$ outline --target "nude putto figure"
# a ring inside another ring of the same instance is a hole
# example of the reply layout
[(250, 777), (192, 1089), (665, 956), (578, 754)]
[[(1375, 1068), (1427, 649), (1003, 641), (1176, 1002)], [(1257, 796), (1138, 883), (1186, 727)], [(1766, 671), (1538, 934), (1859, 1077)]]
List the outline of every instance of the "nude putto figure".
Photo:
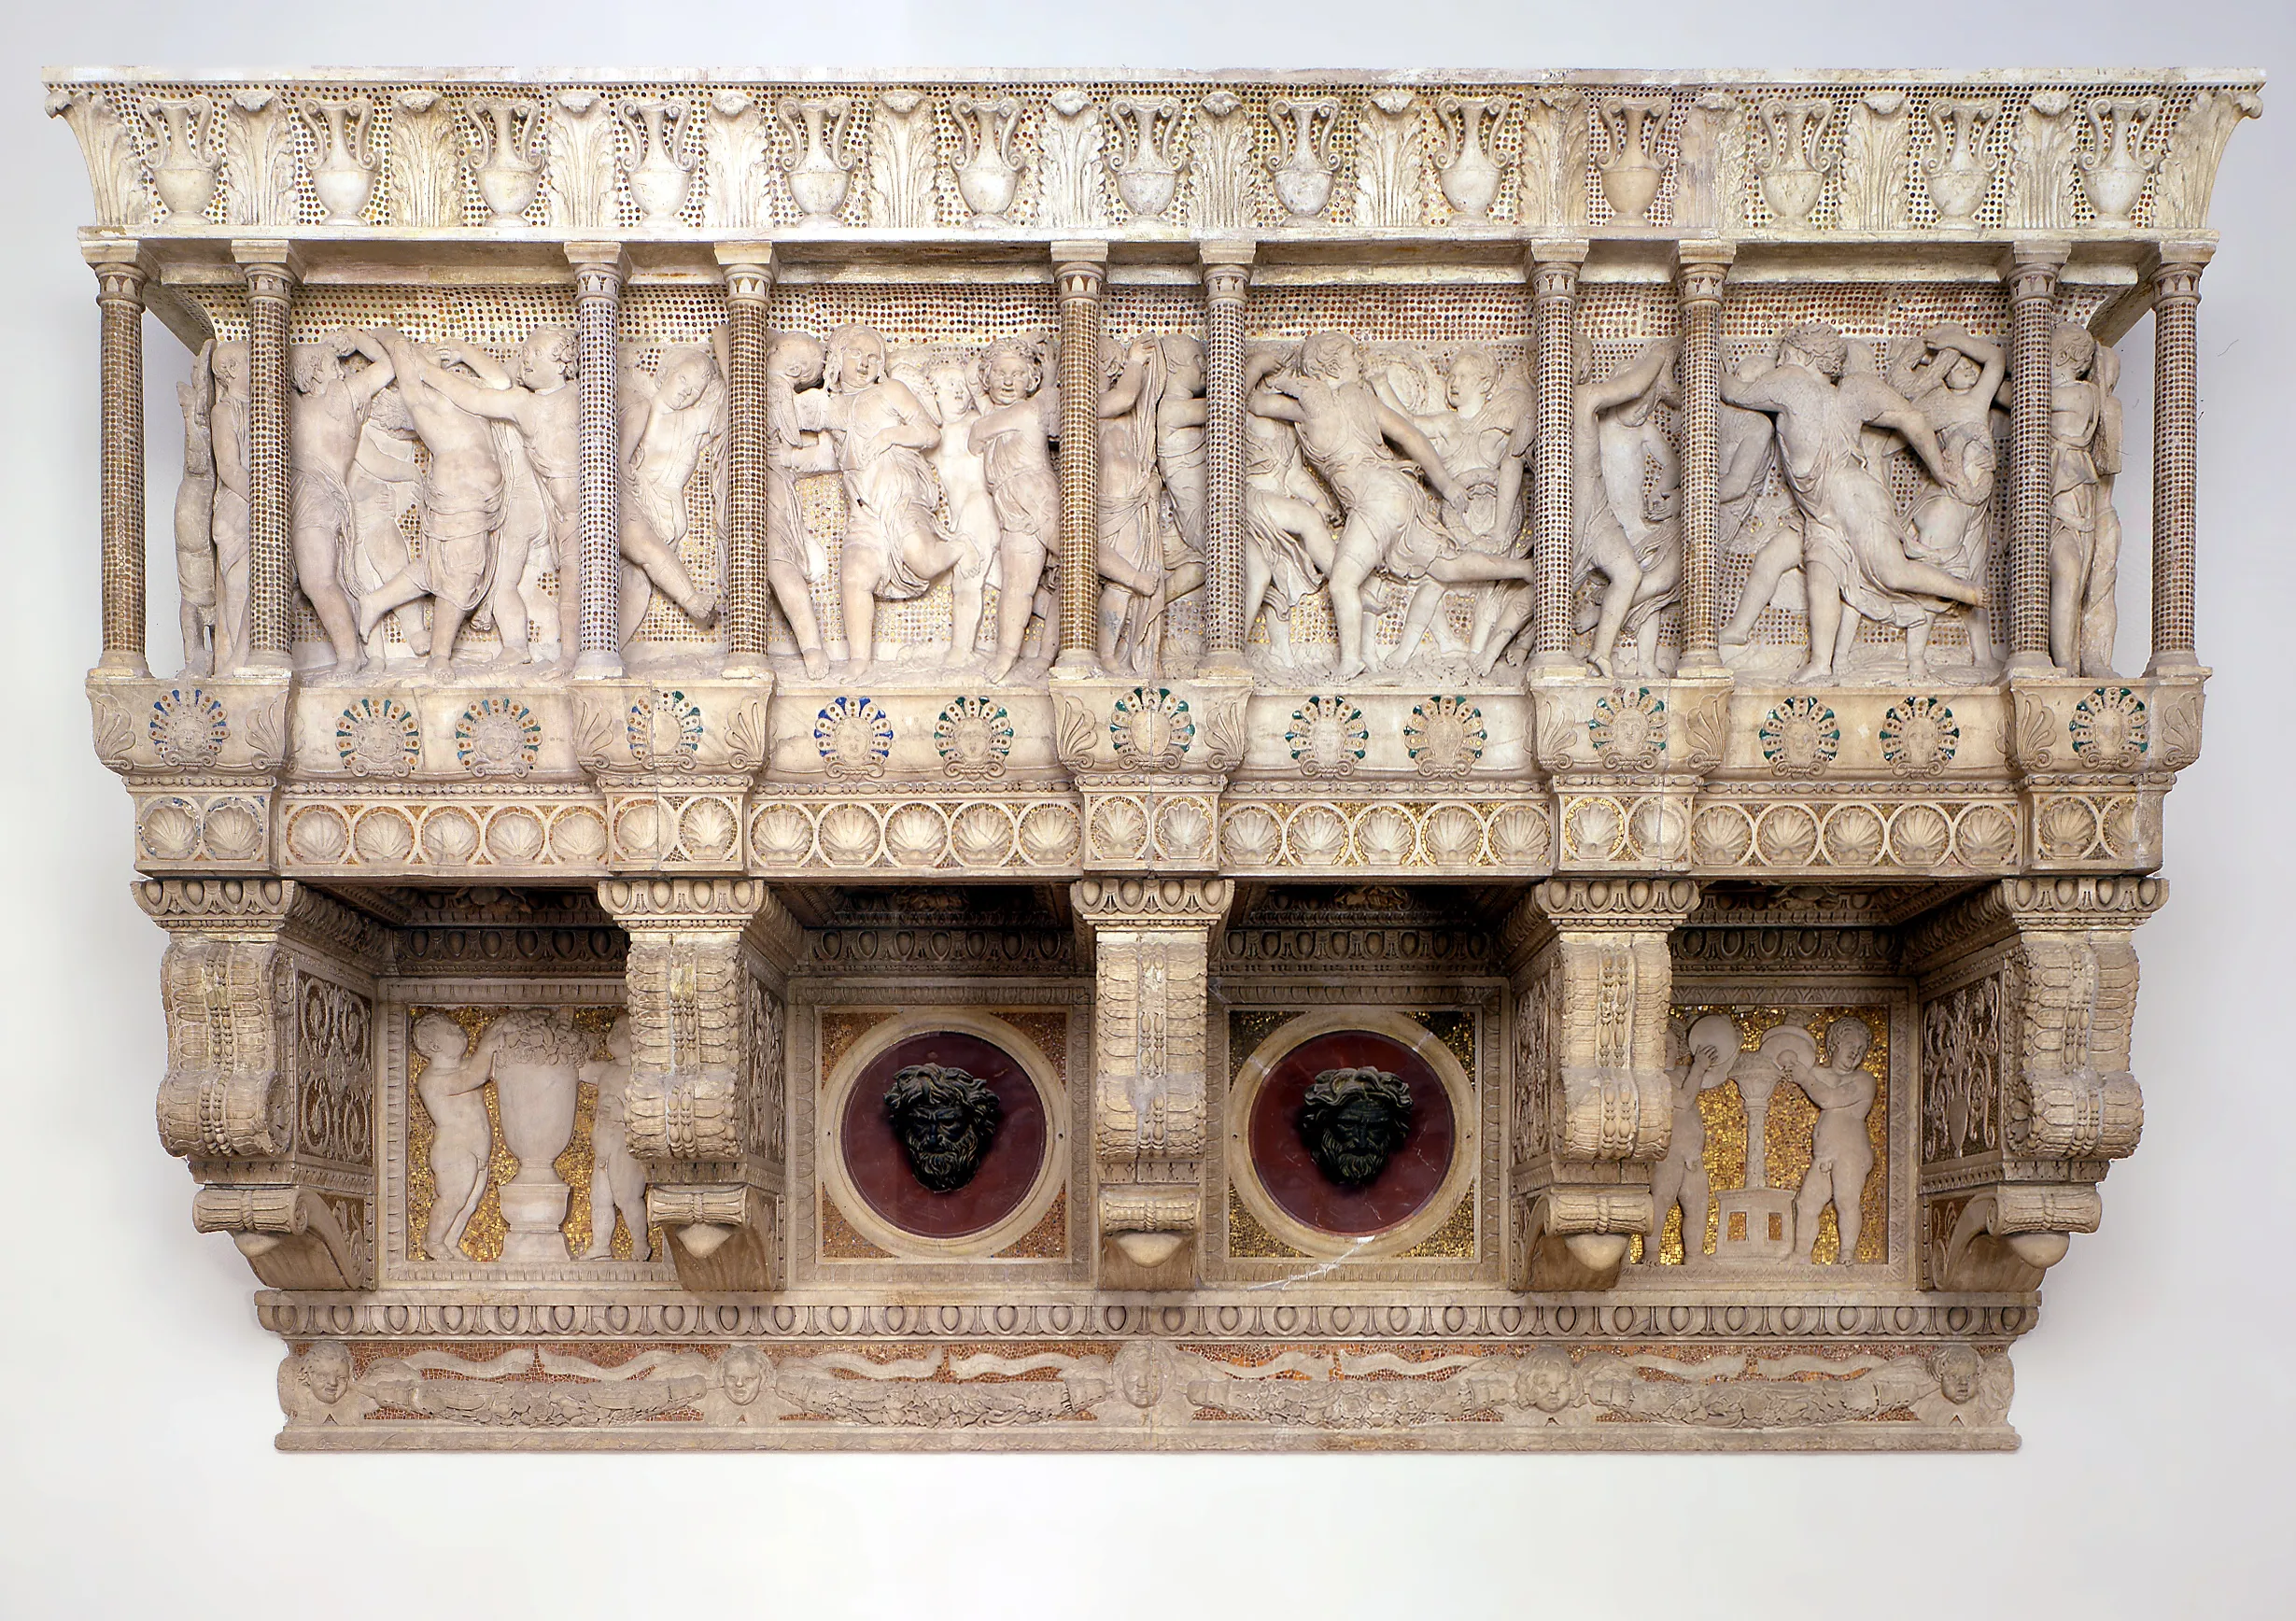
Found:
[(578, 1072), (579, 1079), (597, 1087), (593, 1121), (594, 1165), (590, 1187), (591, 1238), (584, 1259), (610, 1259), (617, 1212), (630, 1235), (634, 1260), (651, 1259), (643, 1169), (627, 1147), (627, 1095), (633, 1042), (627, 1016), (617, 1013), (606, 1034), (607, 1060), (585, 1060)]
[(1682, 1240), (1685, 1263), (1693, 1263), (1703, 1254), (1711, 1198), (1704, 1157), (1706, 1128), (1699, 1104), (1701, 1093), (1726, 1084), (1742, 1046), (1737, 1027), (1727, 1014), (1709, 1013), (1683, 1029), (1669, 1028), (1669, 1072), (1673, 1080), (1672, 1127), (1668, 1152), (1653, 1172), (1654, 1216), (1651, 1234), (1644, 1240), (1643, 1264), (1658, 1264), (1661, 1237), (1669, 1212), (1679, 1204), (1682, 1213)]
[(359, 631), (363, 640), (390, 611), (427, 596), (432, 604), (429, 669), (435, 677), (451, 675), (454, 646), (464, 623), (488, 594), (497, 559), (496, 537), (503, 517), (504, 483), (490, 422), (461, 406), (440, 384), (447, 370), (433, 349), (428, 351), (393, 328), (378, 327), (372, 333), (390, 361), (400, 397), (430, 459), (419, 493), (423, 551), (405, 569), (360, 599)]
[(493, 1062), (493, 1050), (485, 1035), (475, 1051), (462, 1025), (446, 1014), (429, 1011), (416, 1021), (411, 1035), (412, 1046), (428, 1061), (416, 1088), (434, 1128), (430, 1158), (434, 1191), (424, 1240), (425, 1254), (435, 1262), (458, 1258), (464, 1233), (486, 1189), (493, 1135), (483, 1092)]
[[(579, 548), (580, 494), (579, 397), (575, 334), (566, 328), (544, 328), (525, 339), (507, 367), (472, 344), (443, 345), (471, 374), (442, 366), (433, 385), (463, 409), (513, 431), (543, 501), (543, 566), (556, 571), (556, 672), (572, 670), (578, 648), (580, 581)], [(518, 587), (528, 560), (503, 549), (488, 601), (502, 639), (501, 664), (524, 663), (531, 656), (528, 617)]]
[(1004, 681), (1020, 658), (1031, 620), (1041, 615), (1049, 630), (1057, 616), (1059, 549), (1059, 482), (1049, 450), (1059, 434), (1060, 410), (1058, 386), (1047, 383), (1044, 353), (1038, 345), (1002, 339), (984, 351), (979, 363), (987, 406), (967, 429), (968, 444), (981, 456), (996, 531), (1000, 593), (992, 680)]
[[(292, 547), (298, 585), (310, 602), (333, 652), (332, 674), (342, 678), (358, 674), (365, 666), (363, 636), (352, 600), (351, 555), (357, 540), (357, 525), (348, 487), (366, 413), (373, 398), (394, 380), (394, 369), (380, 345), (367, 333), (346, 331), (323, 343), (295, 345), (289, 359), (292, 392), (289, 402), (290, 512)], [(354, 374), (345, 371), (344, 359), (356, 353), (370, 361)]]
[[(624, 351), (620, 409), (622, 466), (619, 547), (624, 563), (619, 636), (624, 646), (633, 638), (649, 604), (650, 589), (658, 589), (698, 626), (710, 626), (718, 616), (715, 592), (697, 585), (678, 554), (688, 529), (686, 488), (706, 454), (719, 446), (728, 424), (727, 394), (721, 361), (710, 347), (683, 345), (666, 347), (651, 377)], [(712, 504), (723, 514), (727, 469), (722, 454), (716, 460)]]
[(1813, 1128), (1811, 1163), (1795, 1200), (1795, 1253), (1807, 1260), (1818, 1235), (1820, 1219), (1828, 1203), (1837, 1210), (1840, 1264), (1854, 1263), (1861, 1232), (1865, 1184), (1876, 1160), (1866, 1124), (1878, 1092), (1877, 1080), (1864, 1066), (1872, 1043), (1872, 1032), (1861, 1018), (1846, 1017), (1831, 1022), (1826, 1030), (1826, 1061), (1823, 1066), (1813, 1065), (1796, 1050), (1784, 1055), (1787, 1075), (1821, 1111)]
[[(1723, 373), (1720, 394), (1725, 402), (1771, 417), (1780, 466), (1802, 524), (1798, 562), (1805, 575), (1810, 630), (1809, 661), (1792, 679), (1804, 684), (1830, 682), (1855, 634), (1858, 615), (1909, 627), (1955, 604), (1979, 605), (1988, 600), (1986, 589), (1910, 557), (1890, 489), (1870, 460), (1861, 437), (1868, 428), (1885, 429), (1899, 435), (1937, 485), (1960, 492), (1963, 476), (1946, 464), (1927, 419), (1874, 372), (1849, 370), (1850, 345), (1832, 326), (1811, 321), (1782, 332), (1769, 366)], [(1754, 621), (1796, 560), (1787, 542), (1774, 538), (1756, 557), (1737, 613), (1719, 638), (1725, 647), (1750, 641)], [(1916, 646), (1909, 641), (1909, 674), (1917, 680), (1927, 677)]]
[[(1363, 377), (1360, 351), (1353, 339), (1339, 332), (1318, 332), (1303, 341), (1299, 371), (1277, 372), (1261, 384), (1248, 405), (1252, 413), (1295, 425), (1305, 458), (1336, 493), (1345, 514), (1328, 584), (1340, 652), (1335, 679), (1352, 679), (1365, 670), (1364, 586), (1375, 570), (1412, 585), (1430, 579), (1443, 585), (1535, 578), (1533, 560), (1465, 550), (1441, 522), (1427, 486), (1451, 509), (1465, 510), (1472, 491), (1451, 474), (1424, 433), (1379, 398)], [(1414, 592), (1403, 630), (1403, 645), (1414, 644), (1439, 604), (1441, 592)], [(1428, 482), (1424, 485), (1393, 452), (1400, 451)]]
[(873, 663), (877, 601), (913, 599), (965, 559), (965, 549), (936, 515), (939, 484), (924, 454), (939, 445), (940, 431), (909, 386), (888, 375), (881, 336), (866, 327), (846, 326), (827, 337), (823, 387), (795, 395), (798, 429), (827, 433), (834, 445), (848, 500), (847, 526), (841, 552), (840, 603), (847, 642), (849, 674), (865, 675)]

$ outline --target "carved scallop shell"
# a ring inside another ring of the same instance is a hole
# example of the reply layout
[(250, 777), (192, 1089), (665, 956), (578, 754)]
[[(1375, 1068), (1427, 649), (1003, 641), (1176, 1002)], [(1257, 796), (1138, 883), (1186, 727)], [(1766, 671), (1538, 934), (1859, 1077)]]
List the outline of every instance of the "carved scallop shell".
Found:
[(1838, 807), (1825, 824), (1824, 840), (1827, 861), (1841, 867), (1871, 867), (1879, 861), (1884, 845), (1885, 828), (1880, 817), (1867, 805), (1852, 804)]
[(405, 815), (394, 809), (374, 806), (360, 815), (353, 830), (352, 846), (362, 862), (387, 865), (403, 862), (412, 852), (415, 841), (413, 825)]
[(1713, 803), (1697, 811), (1693, 826), (1694, 846), (1698, 861), (1710, 867), (1736, 867), (1743, 862), (1753, 845), (1753, 829), (1747, 815), (1735, 806)]
[(1644, 857), (1671, 860), (1679, 857), (1685, 841), (1686, 813), (1677, 802), (1662, 798), (1645, 798), (1637, 803), (1628, 819), (1629, 843)]
[(2107, 853), (2117, 857), (2136, 854), (2140, 837), (2137, 800), (2129, 796), (2115, 796), (2106, 802), (2100, 818), (2101, 835)]
[(2015, 855), (2017, 840), (2016, 822), (2007, 810), (1996, 805), (1978, 805), (1968, 810), (1961, 818), (1955, 833), (1961, 858), (1967, 865), (1991, 867), (2007, 865)]
[(1282, 832), (1280, 824), (1265, 808), (1256, 805), (1246, 805), (1231, 810), (1223, 820), (1222, 839), (1229, 858), (1244, 866), (1261, 866), (1273, 864), (1280, 850)]
[(1462, 805), (1440, 805), (1426, 819), (1422, 839), (1430, 860), (1445, 865), (1455, 865), (1471, 861), (1475, 854), (1482, 832), (1480, 822), (1473, 812)]
[(884, 839), (888, 855), (904, 866), (922, 867), (937, 865), (947, 845), (946, 829), (939, 811), (924, 804), (909, 804), (894, 811), (885, 823)]
[(242, 800), (230, 799), (209, 805), (203, 821), (202, 837), (210, 858), (226, 861), (238, 861), (251, 858), (258, 853), (263, 831), (262, 818), (256, 808)]
[(1013, 846), (1014, 831), (1011, 820), (1004, 810), (994, 804), (976, 803), (961, 810), (951, 824), (951, 843), (959, 860), (967, 866), (993, 867), (1002, 863)]
[(1159, 853), (1169, 859), (1198, 859), (1209, 853), (1213, 830), (1211, 818), (1203, 802), (1192, 797), (1170, 801), (1158, 812), (1157, 841)]
[(1756, 834), (1756, 846), (1764, 864), (1776, 867), (1798, 867), (1808, 864), (1817, 849), (1820, 830), (1815, 817), (1810, 810), (1795, 803), (1770, 806), (1762, 815)]
[(1580, 799), (1571, 804), (1565, 817), (1566, 839), (1573, 854), (1580, 860), (1610, 859), (1619, 853), (1626, 831), (1625, 821), (1618, 802), (1603, 796)]
[(760, 858), (787, 863), (802, 861), (812, 844), (812, 825), (796, 807), (782, 804), (767, 806), (754, 816), (751, 825), (752, 849)]
[(145, 810), (140, 837), (146, 852), (156, 859), (171, 862), (188, 859), (196, 846), (199, 828), (197, 814), (188, 801), (172, 797), (149, 802)]
[(2040, 812), (2035, 828), (2041, 855), (2053, 860), (2076, 859), (2089, 854), (2098, 840), (2097, 816), (2084, 800), (2061, 796), (2049, 802)]
[(1551, 854), (1551, 829), (1546, 813), (1542, 807), (1520, 803), (1505, 806), (1492, 819), (1489, 837), (1493, 858), (1500, 863), (1545, 865)]
[(469, 861), (478, 848), (479, 831), (473, 818), (462, 810), (450, 807), (434, 810), (424, 821), (421, 837), (422, 845), (429, 861), (444, 865), (458, 865)]
[(1356, 839), (1359, 854), (1366, 864), (1395, 867), (1409, 857), (1414, 842), (1414, 830), (1410, 819), (1392, 806), (1377, 806), (1362, 816), (1356, 827)]
[(607, 844), (606, 831), (602, 817), (595, 810), (585, 807), (578, 807), (558, 816), (551, 828), (550, 843), (560, 861), (575, 865), (588, 865), (599, 861), (605, 854)]
[(827, 859), (838, 865), (857, 866), (867, 863), (877, 852), (879, 831), (875, 818), (861, 806), (849, 804), (836, 807), (823, 816), (820, 827), (821, 847)]
[(490, 819), (486, 831), (486, 845), (490, 857), (499, 862), (511, 865), (526, 865), (540, 861), (546, 844), (545, 831), (539, 816), (523, 807), (511, 807), (499, 811)]
[(1095, 853), (1102, 857), (1130, 857), (1141, 853), (1148, 835), (1148, 817), (1138, 801), (1125, 796), (1106, 799), (1094, 809), (1092, 815), (1092, 839)]
[(1293, 858), (1306, 865), (1331, 865), (1339, 861), (1346, 849), (1347, 825), (1338, 812), (1329, 806), (1311, 804), (1293, 813), (1288, 830), (1288, 840)]
[(654, 799), (633, 799), (623, 804), (613, 812), (613, 841), (623, 858), (649, 859), (657, 857), (662, 853), (665, 840), (664, 811)]
[(1909, 867), (1928, 867), (1943, 864), (1950, 850), (1951, 828), (1945, 815), (1932, 805), (1915, 804), (1902, 807), (1890, 824), (1890, 841), (1898, 863)]
[(342, 814), (331, 807), (317, 806), (304, 809), (296, 814), (289, 824), (289, 845), (291, 853), (303, 861), (314, 864), (332, 864), (341, 860), (349, 845), (348, 828)]
[(1019, 843), (1030, 861), (1041, 865), (1058, 865), (1070, 860), (1078, 851), (1079, 836), (1078, 820), (1074, 810), (1063, 805), (1043, 804), (1032, 808), (1021, 820), (1019, 831)]
[(682, 812), (679, 822), (679, 838), (688, 857), (699, 860), (720, 860), (733, 853), (740, 835), (737, 814), (725, 801), (712, 796), (694, 800)]

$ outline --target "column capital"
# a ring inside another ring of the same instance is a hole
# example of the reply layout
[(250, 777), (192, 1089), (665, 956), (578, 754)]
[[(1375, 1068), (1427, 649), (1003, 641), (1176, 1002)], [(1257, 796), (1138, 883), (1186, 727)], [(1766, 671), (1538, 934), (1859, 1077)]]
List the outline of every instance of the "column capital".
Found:
[(300, 252), (293, 244), (279, 239), (233, 239), (230, 246), (234, 262), (238, 265), (253, 294), (285, 297), (303, 276), (304, 265)]
[(2012, 300), (2053, 296), (2058, 276), (2070, 257), (2070, 243), (2061, 238), (2027, 238), (2012, 242), (2001, 256), (2001, 270)]
[(1099, 298), (1105, 286), (1109, 249), (1106, 241), (1072, 241), (1052, 243), (1050, 252), (1059, 298), (1063, 301)]
[(1584, 263), (1590, 251), (1590, 240), (1581, 237), (1548, 237), (1532, 239), (1526, 250), (1526, 262), (1534, 267), (1543, 265), (1568, 265), (1574, 268)]
[(2198, 299), (2201, 275), (2212, 259), (2218, 244), (2212, 239), (2178, 239), (2159, 243), (2146, 269), (2158, 299)]
[(565, 255), (575, 273), (578, 296), (599, 296), (617, 291), (630, 271), (627, 248), (620, 242), (599, 241), (570, 241), (564, 245)]
[(1200, 249), (1203, 278), (1208, 298), (1220, 302), (1241, 303), (1247, 294), (1256, 247), (1252, 241), (1204, 242)]
[(83, 238), (79, 247), (83, 258), (107, 292), (117, 279), (134, 278), (131, 285), (137, 289), (159, 276), (158, 264), (138, 241), (123, 238)]
[(1735, 245), (1714, 240), (1689, 240), (1677, 243), (1677, 274), (1683, 301), (1718, 303), (1729, 269), (1735, 259)]
[(731, 300), (762, 301), (768, 297), (777, 269), (773, 246), (770, 242), (726, 242), (714, 245), (714, 252)]

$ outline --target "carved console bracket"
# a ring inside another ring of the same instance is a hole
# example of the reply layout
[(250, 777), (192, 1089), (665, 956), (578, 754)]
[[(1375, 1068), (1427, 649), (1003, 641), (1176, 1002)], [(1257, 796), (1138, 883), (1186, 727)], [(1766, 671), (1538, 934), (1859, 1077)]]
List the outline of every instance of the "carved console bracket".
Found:
[(1195, 1285), (1207, 1112), (1205, 1013), (1210, 944), (1233, 898), (1233, 885), (1224, 879), (1082, 879), (1071, 893), (1080, 926), (1091, 931), (1095, 967), (1092, 1143), (1098, 1172), (1099, 1260), (1104, 1289), (1159, 1290), (1188, 1290)]
[(2031, 1290), (2067, 1249), (2070, 1233), (2095, 1232), (2103, 1211), (2098, 1187), (2113, 1161), (2134, 1152), (2142, 1129), (2142, 1097), (2128, 1061), (2139, 968), (2131, 936), (2165, 901), (2166, 884), (2147, 877), (2001, 880), (1916, 925), (1907, 952), (1922, 985), (1923, 1196), (1929, 1288), (1951, 1290)]
[(800, 928), (761, 881), (682, 878), (605, 881), (598, 890), (602, 907), (629, 933), (627, 1012), (633, 1038), (627, 1105), (629, 1149), (647, 1167), (647, 1219), (663, 1229), (682, 1284), (697, 1293), (756, 1292), (780, 1288), (786, 1158), (782, 1110), (786, 974), (802, 946)]
[(1512, 1232), (1510, 1285), (1520, 1290), (1599, 1290), (1615, 1287), (1634, 1236), (1653, 1233), (1652, 1170), (1670, 1143), (1672, 1095), (1665, 1049), (1672, 983), (1669, 937), (1697, 905), (1699, 886), (1687, 879), (1555, 879), (1536, 886), (1507, 920), (1504, 937), (1515, 1006), (1508, 1194)]
[(135, 884), (137, 904), (170, 936), (161, 969), (170, 1056), (156, 1105), (160, 1140), (202, 1182), (192, 1210), (198, 1231), (229, 1233), (261, 1281), (272, 1288), (331, 1290), (367, 1289), (373, 1285), (375, 1132), (372, 1092), (373, 976), (388, 956), (383, 932), (368, 919), (309, 887), (283, 880), (174, 879)]

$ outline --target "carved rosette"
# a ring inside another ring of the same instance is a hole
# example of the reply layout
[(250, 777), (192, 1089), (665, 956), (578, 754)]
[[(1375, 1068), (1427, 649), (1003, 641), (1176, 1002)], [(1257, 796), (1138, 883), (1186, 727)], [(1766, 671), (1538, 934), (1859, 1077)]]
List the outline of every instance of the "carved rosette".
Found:
[(1697, 904), (1698, 885), (1685, 879), (1616, 880), (1555, 878), (1535, 887), (1506, 922), (1505, 939), (1516, 1008), (1508, 1182), (1512, 1285), (1528, 1290), (1608, 1289), (1615, 1285), (1632, 1236), (1652, 1232), (1651, 1168), (1667, 1151), (1671, 1133), (1672, 1090), (1666, 1065), (1666, 1034), (1671, 997), (1670, 934)]

